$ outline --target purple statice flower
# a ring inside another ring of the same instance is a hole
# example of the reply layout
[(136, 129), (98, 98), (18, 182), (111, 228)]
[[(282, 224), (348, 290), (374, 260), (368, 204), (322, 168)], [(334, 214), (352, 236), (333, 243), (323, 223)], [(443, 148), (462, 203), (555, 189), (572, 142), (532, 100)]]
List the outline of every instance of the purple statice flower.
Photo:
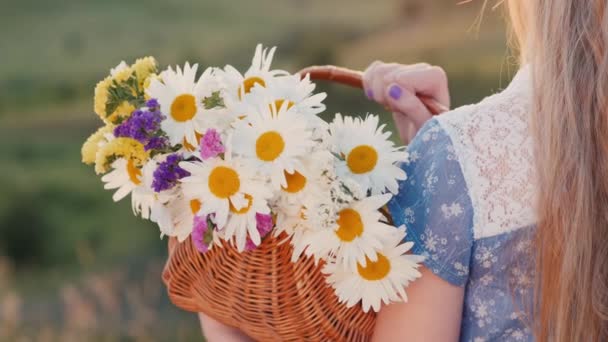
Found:
[(150, 98), (146, 103), (146, 108), (147, 106), (149, 110), (154, 111), (158, 110), (160, 107), (159, 103), (158, 103), (157, 99), (153, 98)]
[(163, 136), (161, 128), (161, 123), (165, 116), (160, 113), (158, 103), (154, 98), (147, 102), (147, 108), (136, 109), (129, 118), (115, 128), (113, 133), (117, 137), (127, 137), (132, 138), (142, 143), (146, 150), (157, 149), (161, 149), (169, 145), (167, 138)]
[(166, 160), (160, 163), (154, 172), (153, 177), (152, 187), (154, 191), (159, 192), (173, 188), (178, 183), (179, 179), (189, 176), (191, 174), (179, 166), (179, 162), (183, 160), (181, 154), (172, 154), (167, 156)]
[(206, 215), (202, 216), (194, 216), (193, 225), (193, 229), (191, 234), (191, 238), (193, 243), (195, 247), (199, 252), (204, 253), (208, 251), (210, 243), (207, 240), (208, 235), (213, 233), (209, 228)]
[(144, 146), (146, 151), (153, 150), (161, 150), (166, 147), (168, 146), (168, 141), (166, 137), (162, 136), (157, 136), (150, 138), (146, 144)]
[(204, 160), (215, 157), (220, 154), (225, 152), (225, 149), (222, 143), (220, 135), (215, 129), (210, 128), (204, 134), (200, 141), (200, 154), (202, 159)]
[[(256, 227), (262, 238), (263, 238), (273, 229), (274, 225), (273, 218), (271, 214), (266, 214), (256, 213), (256, 221), (257, 223)], [(250, 251), (258, 248), (248, 236), (246, 243), (245, 248), (246, 251)]]

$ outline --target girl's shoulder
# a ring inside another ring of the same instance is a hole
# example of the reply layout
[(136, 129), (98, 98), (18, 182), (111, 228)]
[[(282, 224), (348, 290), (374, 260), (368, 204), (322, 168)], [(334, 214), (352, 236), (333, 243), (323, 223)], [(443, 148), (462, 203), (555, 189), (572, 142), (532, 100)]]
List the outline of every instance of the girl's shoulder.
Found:
[(532, 88), (529, 67), (523, 67), (505, 90), (489, 97), (477, 104), (462, 107), (437, 117), (436, 123), (448, 137), (455, 155), (459, 162), (475, 214), (473, 220), (473, 232), (475, 239), (493, 236), (534, 224), (535, 216), (532, 204), (534, 200), (534, 177), (533, 146), (529, 128)]
[(533, 209), (534, 185), (532, 144), (527, 122), (530, 95), (527, 75), (520, 72), (506, 90), (488, 98), (477, 104), (460, 108), (432, 119), (422, 128), (408, 147), (409, 161), (401, 166), (409, 177), (399, 185), (399, 193), (388, 203), (395, 225), (407, 227), (407, 240), (414, 242), (413, 252), (426, 256), (425, 265), (437, 275), (455, 285), (464, 286), (468, 280), (473, 254), (478, 241), (491, 241), (485, 238), (506, 236), (520, 228), (530, 226), (536, 222)]
[[(436, 117), (438, 121), (448, 134), (459, 141), (476, 139), (478, 130), (497, 130), (519, 132), (527, 132), (530, 114), (532, 94), (531, 73), (530, 66), (524, 66), (515, 76), (507, 88), (497, 93), (487, 97), (478, 103), (460, 107)], [(498, 139), (502, 136), (491, 136), (490, 139)]]

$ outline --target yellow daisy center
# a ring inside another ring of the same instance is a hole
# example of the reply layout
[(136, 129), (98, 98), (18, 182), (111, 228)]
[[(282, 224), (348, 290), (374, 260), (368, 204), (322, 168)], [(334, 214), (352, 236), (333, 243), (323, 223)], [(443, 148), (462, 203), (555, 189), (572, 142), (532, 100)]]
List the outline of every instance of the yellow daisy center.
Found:
[(190, 201), (190, 206), (192, 213), (196, 215), (200, 210), (202, 205), (200, 201), (196, 199), (194, 199)]
[(140, 177), (142, 176), (142, 171), (134, 165), (133, 159), (129, 159), (127, 163), (127, 172), (132, 183), (136, 185), (142, 184), (139, 178)]
[(384, 279), (389, 273), (391, 268), (391, 264), (388, 258), (379, 252), (377, 255), (378, 260), (372, 263), (366, 255), (366, 266), (364, 267), (357, 263), (358, 274), (363, 278), (370, 281), (376, 281)]
[[(279, 99), (275, 101), (274, 101), (276, 112), (276, 113), (273, 112), (272, 105), (269, 105), (270, 109), (273, 114), (273, 116), (278, 114), (279, 111), (284, 104), (286, 100), (284, 99)], [(289, 109), (292, 108), (295, 104), (294, 102), (290, 101), (287, 100), (287, 108), (285, 109)]]
[(229, 167), (223, 166), (218, 166), (213, 169), (209, 175), (208, 184), (210, 191), (217, 197), (222, 199), (226, 199), (232, 196), (237, 193), (240, 187), (240, 180), (237, 172), (233, 169)]
[(259, 136), (256, 142), (256, 153), (257, 157), (263, 161), (269, 162), (273, 161), (279, 157), (283, 151), (285, 146), (285, 143), (282, 137), (278, 132), (274, 131), (266, 132)]
[(296, 193), (301, 191), (305, 187), (307, 180), (305, 176), (296, 171), (292, 174), (287, 173), (289, 172), (284, 171), (285, 179), (286, 177), (287, 187), (282, 187), (283, 190), (289, 193)]
[(195, 116), (197, 108), (196, 105), (196, 100), (194, 96), (190, 94), (183, 94), (176, 97), (173, 101), (171, 105), (171, 115), (175, 121), (180, 122), (184, 122), (190, 120)]
[(244, 197), (247, 199), (248, 203), (247, 205), (238, 210), (233, 206), (232, 202), (229, 203), (229, 208), (232, 213), (239, 214), (243, 214), (247, 213), (250, 209), (252, 205), (253, 199), (249, 194), (245, 194)]
[(346, 159), (347, 164), (352, 173), (361, 174), (369, 172), (373, 170), (377, 163), (378, 159), (378, 154), (376, 150), (371, 146), (367, 145), (360, 145), (351, 150)]
[(335, 233), (341, 241), (346, 242), (350, 242), (361, 235), (363, 233), (364, 227), (360, 214), (354, 209), (347, 208), (340, 211), (339, 216), (337, 220), (338, 228)]
[(239, 88), (239, 99), (240, 99), (242, 95), (249, 93), (253, 87), (257, 84), (258, 84), (263, 87), (267, 86), (265, 82), (262, 78), (255, 76), (247, 78), (243, 82), (241, 88)]

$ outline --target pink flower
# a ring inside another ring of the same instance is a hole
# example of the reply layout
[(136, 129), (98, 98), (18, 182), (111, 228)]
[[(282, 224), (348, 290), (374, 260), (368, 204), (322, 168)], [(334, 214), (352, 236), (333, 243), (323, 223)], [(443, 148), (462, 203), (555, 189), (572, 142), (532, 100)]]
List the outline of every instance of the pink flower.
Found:
[(251, 251), (256, 249), (257, 247), (249, 237), (248, 237), (246, 241), (245, 250), (246, 251)]
[[(259, 232), (262, 239), (273, 229), (274, 225), (272, 215), (268, 214), (264, 214), (256, 213), (256, 219), (257, 223), (256, 227)], [(246, 243), (245, 250), (250, 251), (258, 248), (248, 236)]]
[(264, 237), (266, 235), (273, 229), (274, 225), (273, 219), (272, 215), (268, 214), (264, 214), (256, 213), (257, 228), (260, 233), (260, 236)]
[(206, 236), (208, 232), (207, 215), (203, 216), (195, 216), (194, 218), (193, 229), (191, 235), (192, 241), (194, 245), (199, 252), (204, 253), (209, 250), (209, 245), (206, 241)]
[(215, 129), (209, 128), (202, 137), (200, 141), (200, 152), (201, 158), (204, 160), (215, 157), (220, 154), (225, 152), (225, 148), (222, 143), (221, 138), (218, 132)]

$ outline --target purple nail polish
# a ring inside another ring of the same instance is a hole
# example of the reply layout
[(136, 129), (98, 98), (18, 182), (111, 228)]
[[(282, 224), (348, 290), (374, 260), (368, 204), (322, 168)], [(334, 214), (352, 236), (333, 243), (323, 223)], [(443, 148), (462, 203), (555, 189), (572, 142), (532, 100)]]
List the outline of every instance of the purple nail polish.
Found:
[(373, 99), (373, 95), (374, 95), (372, 90), (370, 89), (369, 88), (366, 92), (366, 97), (367, 95), (368, 99), (372, 100)]
[(402, 89), (398, 85), (394, 85), (390, 87), (389, 91), (389, 95), (392, 99), (397, 100), (402, 96)]

